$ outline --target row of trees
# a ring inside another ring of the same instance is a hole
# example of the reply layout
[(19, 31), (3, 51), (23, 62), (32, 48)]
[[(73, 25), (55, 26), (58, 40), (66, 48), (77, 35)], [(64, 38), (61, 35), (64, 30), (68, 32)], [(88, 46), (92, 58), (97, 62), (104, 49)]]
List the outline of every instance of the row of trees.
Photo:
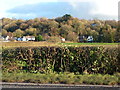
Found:
[(78, 36), (93, 36), (95, 42), (116, 42), (120, 41), (119, 39), (119, 35), (120, 31), (119, 30), (117, 21), (113, 20), (105, 20), (107, 21), (99, 20), (81, 20), (77, 18), (75, 18), (70, 15), (67, 14), (62, 17), (60, 17), (53, 19), (41, 18), (37, 18), (28, 20), (24, 20), (18, 19), (20, 20), (5, 18), (1, 19), (2, 21), (2, 36), (7, 36), (8, 32), (13, 34), (14, 37), (21, 37), (26, 35), (35, 36), (41, 35), (42, 36), (44, 40), (46, 40), (51, 37), (64, 37), (66, 40), (71, 41), (78, 41)]

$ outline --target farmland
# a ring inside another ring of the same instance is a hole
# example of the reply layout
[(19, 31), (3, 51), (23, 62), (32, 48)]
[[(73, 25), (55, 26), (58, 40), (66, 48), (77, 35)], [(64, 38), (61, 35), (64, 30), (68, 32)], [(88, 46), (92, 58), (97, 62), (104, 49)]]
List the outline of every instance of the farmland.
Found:
[(3, 42), (2, 45), (2, 47), (6, 48), (15, 47), (32, 47), (45, 46), (54, 46), (58, 44), (47, 42)]
[(30, 41), (32, 42), (2, 42), (2, 47), (6, 48), (15, 47), (33, 47), (46, 46), (97, 46), (110, 47), (118, 47), (119, 43), (75, 43), (71, 42), (59, 43), (54, 43), (42, 41), (43, 42), (34, 42)]

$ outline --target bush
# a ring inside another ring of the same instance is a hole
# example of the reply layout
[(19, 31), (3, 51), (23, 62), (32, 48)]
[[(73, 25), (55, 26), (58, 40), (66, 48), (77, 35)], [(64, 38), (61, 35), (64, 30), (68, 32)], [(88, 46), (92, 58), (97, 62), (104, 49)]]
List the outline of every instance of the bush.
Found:
[(107, 84), (112, 85), (113, 85), (117, 84), (118, 80), (119, 79), (115, 77), (117, 76), (104, 75), (106, 76), (103, 77), (104, 79), (103, 83), (107, 85)]
[(15, 71), (18, 72), (27, 72), (38, 73), (42, 73), (61, 72), (71, 72), (77, 74), (77, 73), (82, 74), (99, 74), (97, 73), (104, 74), (113, 74), (117, 72), (120, 72), (118, 53), (119, 53), (117, 48), (112, 48), (94, 47), (32, 47), (20, 47), (18, 48), (4, 49), (2, 52), (2, 56), (3, 64), (2, 69), (3, 67), (3, 71), (11, 72)]
[(43, 37), (40, 35), (39, 35), (35, 37), (35, 41), (43, 41)]

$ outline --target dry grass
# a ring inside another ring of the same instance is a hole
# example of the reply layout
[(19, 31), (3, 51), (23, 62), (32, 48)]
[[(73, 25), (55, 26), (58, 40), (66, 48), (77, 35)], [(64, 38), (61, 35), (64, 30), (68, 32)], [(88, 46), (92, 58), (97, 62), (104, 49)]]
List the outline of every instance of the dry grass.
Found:
[(11, 47), (31, 47), (44, 46), (56, 46), (58, 44), (42, 41), (44, 42), (36, 42), (31, 41), (27, 42), (2, 42), (2, 47), (8, 48)]
[(118, 43), (77, 43), (71, 42), (59, 43), (45, 42), (47, 41), (36, 42), (32, 41), (26, 42), (22, 42), (18, 41), (20, 42), (2, 42), (2, 47), (4, 48), (17, 47), (33, 47), (46, 46), (71, 46), (80, 47), (78, 46), (83, 47), (90, 46), (88, 47), (93, 46), (91, 47), (96, 46), (101, 47), (99, 46), (108, 47), (118, 47)]

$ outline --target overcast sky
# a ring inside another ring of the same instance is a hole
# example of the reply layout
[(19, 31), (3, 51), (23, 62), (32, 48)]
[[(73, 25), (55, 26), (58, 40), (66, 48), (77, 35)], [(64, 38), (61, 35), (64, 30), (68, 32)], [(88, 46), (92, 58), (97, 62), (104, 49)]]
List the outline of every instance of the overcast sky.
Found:
[(1, 0), (0, 3), (0, 18), (7, 17), (11, 18), (24, 19), (32, 19), (38, 17), (57, 18), (55, 17), (63, 16), (65, 14), (70, 14), (75, 17), (82, 19), (105, 19), (118, 20), (118, 1), (120, 0)]

